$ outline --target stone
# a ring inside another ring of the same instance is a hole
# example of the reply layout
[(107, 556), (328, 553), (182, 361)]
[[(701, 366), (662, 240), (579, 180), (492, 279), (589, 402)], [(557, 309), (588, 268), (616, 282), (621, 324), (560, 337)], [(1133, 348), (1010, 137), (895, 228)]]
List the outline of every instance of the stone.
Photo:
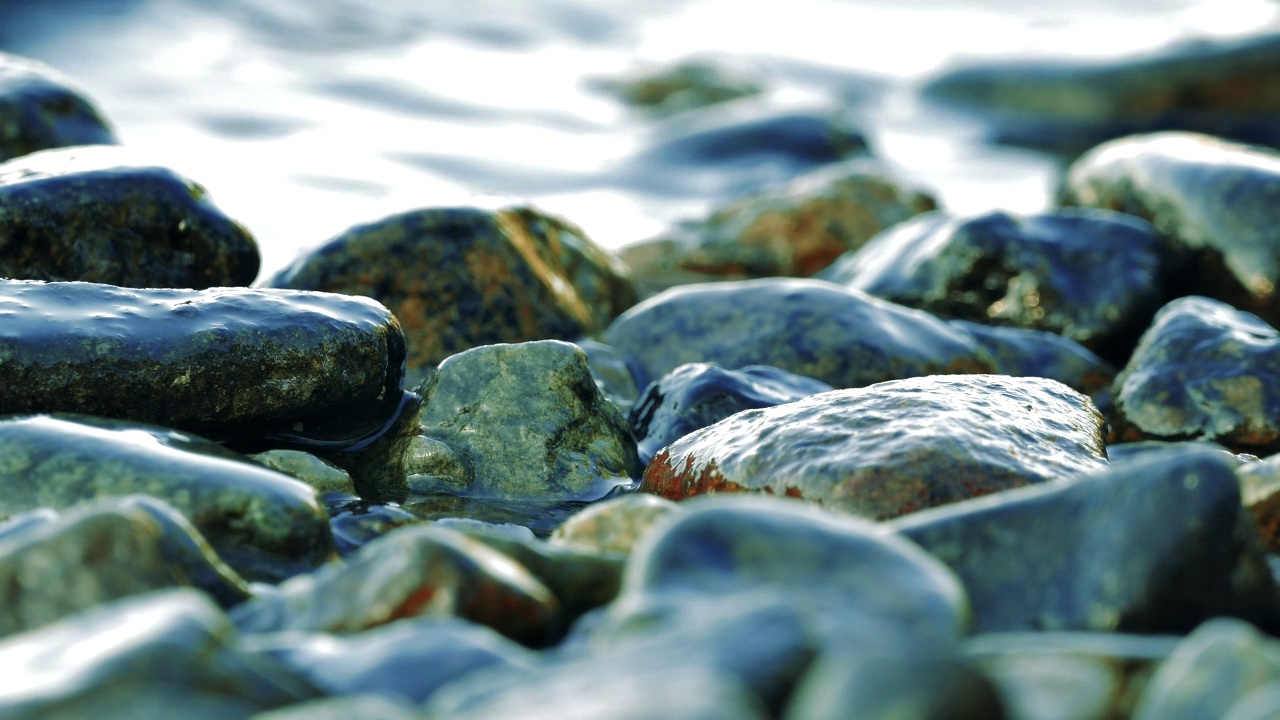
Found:
[(363, 693), (322, 699), (297, 704), (251, 716), (250, 720), (348, 720), (352, 718), (363, 720), (421, 720), (422, 716), (414, 704), (375, 693)]
[(552, 533), (547, 542), (549, 546), (601, 553), (613, 553), (629, 555), (639, 541), (661, 522), (683, 511), (678, 504), (648, 493), (634, 493), (620, 496), (592, 504), (571, 516)]
[(1161, 309), (1113, 385), (1114, 409), (1112, 441), (1159, 440), (1213, 440), (1234, 449), (1266, 452), (1280, 448), (1280, 375), (1276, 370), (1280, 355), (1280, 332), (1250, 313), (1240, 312), (1225, 304), (1201, 296), (1176, 299)]
[(824, 393), (785, 405), (740, 413), (680, 439), (655, 456), (646, 469), (640, 490), (677, 500), (704, 493), (745, 491), (800, 498), (833, 510), (871, 519), (882, 520), (1010, 488), (1039, 483), (1055, 484), (1105, 469), (1104, 422), (1089, 400), (1059, 383), (1041, 378), (972, 375), (936, 376), (881, 383), (865, 388)]
[(1263, 555), (1261, 540), (1242, 506), (1232, 463), (1216, 451), (1193, 448), (1173, 448), (1070, 483), (1018, 489), (892, 520), (886, 526), (919, 545), (957, 573), (973, 603), (977, 632), (1049, 631), (1064, 630), (1142, 633), (1186, 633), (1208, 617), (1230, 615), (1276, 627), (1280, 596)]
[(1270, 683), (1247, 693), (1238, 701), (1230, 706), (1229, 710), (1222, 716), (1224, 720), (1268, 720), (1280, 714), (1280, 681)]
[(587, 501), (600, 499), (617, 488), (629, 487), (640, 472), (633, 440), (621, 413), (598, 392), (581, 349), (569, 343), (549, 340), (518, 344), (481, 346), (447, 358), (422, 386), (423, 405), (418, 418), (423, 437), (446, 446), (421, 464), (407, 464), (410, 485), (416, 494), (431, 492), (499, 500), (532, 501)]
[(276, 593), (261, 595), (233, 609), (231, 618), (242, 631), (259, 633), (284, 631), (354, 633), (406, 618), (429, 617), (459, 617), (488, 626), (524, 644), (542, 645), (557, 638), (561, 631), (560, 608), (553, 594), (520, 565), (494, 550), (455, 531), (429, 525), (402, 527), (369, 543), (343, 563), (336, 563), (282, 583)]
[[(169, 169), (143, 161), (124, 148), (95, 146), (45, 150), (0, 163), (0, 277), (34, 280), (94, 282), (132, 287), (195, 288), (248, 285), (256, 278), (260, 263), (259, 247), (247, 230), (218, 210), (203, 187)], [(0, 87), (5, 82), (0, 64)]]
[(692, 363), (678, 367), (646, 388), (643, 395), (632, 409), (629, 419), (641, 462), (646, 464), (662, 449), (685, 436), (744, 410), (765, 408), (797, 401), (814, 394), (830, 391), (832, 387), (826, 383), (768, 366), (748, 366), (735, 370), (725, 370), (713, 364)]
[(188, 720), (221, 720), (241, 717), (322, 696), (318, 690), (280, 665), (241, 655), (234, 650), (235, 630), (224, 614), (197, 590), (181, 589), (158, 592), (103, 605), (45, 627), (0, 641), (0, 663), (11, 678), (0, 690), (0, 715), (17, 720), (65, 720), (88, 717), (109, 720), (173, 718), (175, 711)]
[(623, 77), (597, 80), (593, 84), (595, 88), (615, 97), (627, 105), (658, 117), (672, 115), (688, 110), (760, 94), (764, 90), (760, 84), (739, 75), (715, 62), (698, 59), (687, 59), (667, 66), (650, 68)]
[(536, 657), (533, 652), (482, 626), (456, 619), (421, 618), (401, 621), (352, 635), (293, 632), (248, 635), (240, 642), (238, 649), (248, 656), (264, 656), (291, 669), (328, 694), (349, 696), (368, 692), (421, 704), (443, 686), (478, 670), (497, 667), (532, 667)]
[(681, 365), (694, 362), (713, 363), (730, 370), (749, 365), (767, 365), (822, 381), (838, 388), (859, 387), (883, 381), (923, 375), (993, 372), (994, 360), (968, 336), (926, 313), (898, 306), (825, 281), (797, 279), (758, 279), (744, 281), (687, 285), (668, 290), (623, 313), (601, 333), (600, 339), (633, 357), (648, 378), (660, 378)]
[(344, 557), (352, 554), (369, 543), (397, 528), (424, 522), (422, 518), (396, 505), (373, 503), (358, 499), (349, 499), (339, 505), (330, 507), (330, 526), (337, 552)]
[(1130, 718), (1156, 667), (1173, 653), (1179, 640), (1175, 637), (1078, 632), (1026, 632), (977, 635), (964, 642), (963, 652), (997, 687), (1010, 717), (1026, 720), (1091, 720), (1101, 718)]
[(1280, 455), (1271, 455), (1260, 462), (1244, 463), (1237, 466), (1235, 470), (1239, 483), (1243, 502), (1256, 523), (1269, 551), (1274, 554), (1280, 553)]
[(640, 370), (634, 361), (624, 353), (604, 343), (583, 337), (573, 342), (583, 351), (587, 358), (588, 367), (597, 387), (603, 396), (612, 403), (624, 414), (628, 413), (639, 396), (643, 384), (638, 381), (637, 376)]
[(946, 72), (924, 84), (924, 96), (978, 115), (985, 121), (992, 141), (1033, 147), (1074, 155), (1108, 139), (1150, 131), (1182, 129), (1274, 145), (1280, 141), (1274, 125), (1280, 116), (1280, 71), (1280, 42), (1273, 33), (1258, 33), (1253, 36), (1224, 39), (1196, 38), (1130, 57), (1101, 61), (1092, 59), (982, 62)]
[(159, 498), (185, 516), (226, 563), (247, 579), (273, 582), (317, 567), (332, 558), (334, 550), (326, 515), (312, 488), (240, 457), (209, 441), (154, 426), (85, 417), (16, 416), (0, 420), (0, 517), (41, 507), (66, 508), (100, 497), (143, 494)]
[(349, 473), (330, 462), (309, 453), (298, 450), (271, 450), (249, 456), (250, 459), (270, 469), (292, 477), (313, 487), (321, 496), (330, 495), (354, 495), (356, 491)]
[(1132, 349), (1133, 338), (1146, 326), (1163, 299), (1159, 239), (1148, 222), (1126, 214), (1090, 208), (1069, 208), (1047, 213), (1020, 215), (1000, 211), (970, 217), (938, 212), (918, 216), (881, 232), (859, 249), (845, 254), (819, 276), (906, 306), (922, 309), (942, 317), (1056, 333), (1121, 363)]
[(51, 148), (103, 144), (114, 144), (118, 141), (111, 127), (88, 97), (68, 78), (48, 66), (31, 59), (0, 53), (0, 163), (16, 157)]
[(381, 428), (400, 403), (404, 340), (397, 321), (386, 309), (366, 299), (327, 294), (241, 288), (220, 288), (208, 290), (130, 289), (87, 283), (52, 283), (0, 280), (0, 377), (0, 413), (80, 413), (158, 424), (223, 441), (277, 447), (308, 444), (313, 438), (363, 436)]
[(1186, 720), (1225, 717), (1232, 706), (1251, 691), (1280, 681), (1280, 643), (1263, 635), (1247, 623), (1227, 618), (1207, 620), (1180, 643), (1169, 658), (1157, 669), (1132, 716), (1136, 720)]
[(679, 284), (776, 276), (810, 276), (827, 267), (837, 256), (860, 247), (882, 230), (937, 207), (936, 200), (926, 191), (897, 176), (886, 166), (865, 157), (815, 169), (779, 185), (767, 187), (719, 206), (705, 218), (682, 222), (665, 235), (621, 248), (620, 255), (632, 267), (642, 294), (648, 296)]
[(432, 208), (412, 211), (349, 229), (276, 274), (267, 282), (268, 286), (369, 296), (389, 307), (402, 324), (408, 343), (407, 382), (414, 385), (446, 357), (477, 346), (547, 339), (573, 339), (596, 331), (636, 301), (627, 266), (566, 221), (528, 208), (512, 208), (495, 212), (469, 208)]
[(1096, 147), (1069, 167), (1061, 195), (1064, 204), (1120, 210), (1150, 221), (1162, 238), (1161, 249), (1169, 296), (1204, 295), (1257, 314), (1272, 323), (1280, 322), (1280, 299), (1275, 290), (1280, 281), (1280, 236), (1275, 227), (1275, 197), (1280, 191), (1280, 152), (1229, 142), (1203, 135), (1172, 132), (1122, 138)]

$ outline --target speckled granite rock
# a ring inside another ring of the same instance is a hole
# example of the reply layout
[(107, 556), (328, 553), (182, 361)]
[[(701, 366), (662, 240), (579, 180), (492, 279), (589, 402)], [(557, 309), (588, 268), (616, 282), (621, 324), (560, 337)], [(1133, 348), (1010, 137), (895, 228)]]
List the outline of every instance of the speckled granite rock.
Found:
[(334, 555), (326, 514), (311, 487), (257, 465), (210, 442), (165, 429), (139, 424), (82, 417), (74, 419), (23, 415), (0, 420), (0, 514), (10, 514), (41, 507), (65, 508), (96, 498), (142, 493), (161, 499), (186, 516), (227, 564), (250, 580), (276, 581), (318, 567)]
[(1091, 150), (1072, 165), (1064, 182), (1063, 201), (1068, 204), (1120, 210), (1149, 220), (1163, 237), (1161, 253), (1171, 276), (1168, 284), (1170, 296), (1205, 295), (1258, 314), (1270, 322), (1280, 322), (1280, 298), (1275, 291), (1280, 282), (1280, 235), (1275, 226), (1275, 198), (1280, 189), (1280, 152), (1223, 141), (1217, 138), (1189, 133), (1161, 133), (1117, 139)]
[(1158, 314), (1126, 366), (1117, 377), (1114, 386), (1115, 414), (1112, 431), (1113, 440), (1164, 439), (1193, 439), (1214, 440), (1232, 448), (1266, 452), (1280, 445), (1280, 333), (1256, 317), (1207, 298), (1188, 297), (1169, 302)]
[(656, 455), (645, 471), (641, 489), (676, 500), (707, 492), (750, 491), (797, 497), (837, 510), (872, 519), (884, 519), (1013, 487), (1046, 482), (1061, 482), (1106, 468), (1102, 419), (1087, 398), (1054, 381), (978, 374), (974, 376), (936, 376), (883, 383), (864, 388), (819, 394), (787, 405), (741, 413), (682, 438)]
[(31, 59), (0, 53), (0, 163), (19, 156), (50, 148), (102, 144), (115, 144), (117, 140), (110, 126), (87, 96), (67, 78), (50, 67)]
[(467, 208), (418, 210), (351, 228), (293, 263), (268, 281), (270, 286), (370, 296), (389, 307), (403, 325), (409, 348), (407, 379), (413, 385), (444, 358), (475, 346), (545, 339), (572, 339), (597, 330), (636, 300), (626, 265), (566, 221), (523, 207), (494, 212)]
[(662, 521), (682, 511), (679, 505), (654, 495), (643, 493), (625, 495), (592, 504), (571, 516), (552, 533), (547, 542), (551, 546), (594, 552), (629, 554), (644, 535)]
[(957, 216), (941, 212), (925, 214), (887, 229), (858, 250), (843, 256), (819, 276), (903, 305), (923, 309), (942, 317), (1058, 333), (1121, 363), (1126, 359), (1135, 335), (1146, 325), (1164, 297), (1157, 235), (1148, 223), (1133, 216), (1101, 210), (1069, 208), (1046, 214), (1019, 215), (998, 211), (978, 216)]
[(217, 286), (249, 285), (259, 272), (259, 249), (249, 232), (214, 207), (203, 187), (164, 167), (144, 163), (120, 147), (98, 146), (47, 150), (13, 159), (0, 166), (0, 277), (39, 280), (83, 281), (135, 287), (207, 288)]
[(648, 378), (659, 378), (683, 364), (709, 361), (729, 370), (751, 365), (768, 365), (825, 382), (835, 387), (859, 387), (887, 380), (924, 375), (994, 371), (993, 360), (972, 338), (924, 312), (902, 307), (820, 280), (762, 279), (681, 286), (655, 296), (624, 313), (601, 333), (601, 340), (627, 353), (639, 363)]
[(1215, 450), (1173, 448), (1070, 483), (1020, 489), (891, 520), (887, 525), (934, 555), (958, 573), (972, 602), (978, 631), (1083, 630), (1155, 633), (1185, 633), (1210, 616), (1233, 615), (1275, 627), (1280, 619), (1280, 593), (1263, 556), (1262, 543), (1243, 507), (1232, 463)]

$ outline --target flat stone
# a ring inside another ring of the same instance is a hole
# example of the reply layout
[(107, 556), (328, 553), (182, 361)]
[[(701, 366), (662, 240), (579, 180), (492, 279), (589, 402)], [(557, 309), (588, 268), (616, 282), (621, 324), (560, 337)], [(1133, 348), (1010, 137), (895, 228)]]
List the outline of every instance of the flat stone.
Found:
[(1190, 297), (1177, 299), (1161, 309), (1114, 385), (1115, 414), (1112, 431), (1113, 441), (1198, 439), (1216, 441), (1237, 450), (1267, 451), (1280, 447), (1280, 373), (1276, 370), (1280, 357), (1280, 332), (1255, 316), (1207, 298)]
[(545, 339), (573, 339), (596, 331), (636, 301), (627, 266), (609, 251), (595, 244), (578, 228), (561, 219), (526, 208), (512, 208), (496, 212), (467, 208), (420, 209), (349, 229), (270, 278), (268, 286), (371, 296), (391, 309), (404, 328), (409, 350), (407, 380), (414, 385), (446, 357), (477, 346)]
[[(258, 246), (248, 231), (216, 208), (203, 187), (165, 167), (144, 162), (127, 150), (109, 145), (46, 150), (13, 159), (0, 165), (0, 277), (35, 280), (95, 282), (132, 287), (195, 288), (248, 285), (256, 278), (260, 262)], [(0, 87), (4, 82), (0, 63)]]
[(31, 59), (0, 53), (0, 162), (41, 150), (62, 147), (118, 143), (114, 132), (89, 98), (70, 79), (48, 66)]
[(620, 496), (592, 504), (571, 516), (552, 533), (547, 542), (551, 547), (561, 547), (591, 552), (629, 554), (638, 542), (660, 522), (682, 511), (680, 506), (663, 498), (646, 493), (634, 493)]
[(208, 441), (154, 426), (84, 417), (18, 416), (0, 420), (0, 516), (42, 507), (65, 508), (97, 498), (143, 493), (160, 499), (187, 517), (226, 563), (248, 579), (273, 582), (317, 567), (333, 557), (333, 546), (326, 515), (311, 487), (249, 461)]
[(385, 308), (366, 299), (327, 294), (241, 288), (220, 288), (208, 290), (130, 289), (87, 283), (49, 283), (0, 280), (0, 373), (7, 381), (0, 386), (0, 413), (69, 412), (140, 421), (190, 431), (213, 439), (261, 445), (265, 442), (305, 444), (311, 437), (360, 436), (380, 428), (400, 403), (404, 342), (397, 321)]
[(1102, 433), (1104, 422), (1087, 398), (1052, 380), (974, 374), (970, 376), (935, 376), (882, 383), (865, 388), (824, 393), (785, 405), (740, 413), (680, 439), (653, 458), (646, 470), (640, 489), (677, 500), (704, 493), (746, 491), (798, 497), (837, 511), (880, 520), (1023, 485), (1061, 482), (1107, 468)]
[(1215, 450), (1173, 448), (1070, 483), (1019, 489), (910, 515), (886, 524), (955, 570), (973, 603), (977, 631), (1069, 630), (1150, 633), (1185, 633), (1210, 616), (1233, 615), (1276, 627), (1280, 596), (1263, 555), (1261, 541), (1243, 507), (1232, 463)]
[(947, 324), (968, 334), (991, 355), (996, 363), (996, 373), (1016, 377), (1040, 377), (1055, 380), (1089, 397), (1096, 408), (1106, 416), (1110, 413), (1112, 387), (1116, 373), (1113, 366), (1075, 341), (1051, 332), (1007, 327), (998, 327), (960, 320), (952, 320)]
[(731, 370), (750, 365), (769, 365), (842, 388), (923, 375), (994, 371), (994, 362), (970, 337), (926, 313), (892, 304), (821, 280), (759, 279), (745, 281), (689, 285), (673, 288), (630, 309), (606, 328), (599, 338), (636, 359), (648, 378), (658, 379), (685, 363), (706, 362)]

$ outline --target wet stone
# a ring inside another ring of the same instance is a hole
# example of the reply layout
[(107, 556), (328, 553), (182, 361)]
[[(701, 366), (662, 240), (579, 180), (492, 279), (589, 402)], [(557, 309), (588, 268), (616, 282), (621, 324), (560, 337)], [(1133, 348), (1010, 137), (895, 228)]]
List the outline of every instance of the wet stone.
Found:
[(49, 283), (0, 280), (0, 377), (0, 413), (68, 412), (134, 420), (185, 430), (218, 440), (274, 447), (305, 446), (316, 437), (358, 437), (381, 428), (400, 401), (404, 340), (397, 322), (386, 309), (366, 299), (292, 291), (228, 288), (206, 290), (130, 289), (87, 283)]
[(355, 495), (355, 487), (349, 474), (335, 465), (314, 455), (298, 450), (272, 450), (248, 456), (250, 459), (270, 469), (292, 477), (311, 486), (321, 495)]
[(46, 149), (85, 145), (116, 144), (117, 140), (110, 126), (87, 96), (67, 78), (50, 67), (31, 59), (0, 53), (0, 162)]
[(356, 717), (362, 720), (421, 720), (422, 716), (414, 704), (404, 700), (394, 699), (383, 694), (364, 693), (322, 699), (292, 705), (276, 710), (253, 715), (249, 720), (349, 720)]
[(933, 374), (993, 372), (995, 362), (968, 335), (921, 311), (909, 309), (821, 280), (759, 279), (744, 281), (690, 285), (674, 288), (643, 302), (619, 317), (601, 333), (600, 339), (635, 358), (648, 378), (660, 378), (685, 363), (714, 363), (727, 370), (752, 365), (769, 365), (841, 388), (864, 386), (883, 381)]
[(1243, 507), (1232, 463), (1217, 451), (1190, 448), (1173, 448), (1070, 483), (1014, 490), (892, 520), (888, 525), (948, 565), (962, 580), (973, 605), (977, 631), (1069, 630), (1150, 633), (1183, 633), (1215, 615), (1232, 615), (1276, 627), (1280, 596), (1263, 555), (1260, 537)]
[(398, 506), (367, 502), (357, 499), (351, 499), (331, 509), (329, 523), (337, 552), (344, 557), (353, 553), (374, 540), (398, 528), (423, 522), (422, 518)]
[(427, 525), (400, 528), (368, 544), (347, 560), (292, 579), (280, 585), (277, 593), (262, 595), (233, 609), (232, 618), (243, 631), (260, 633), (284, 631), (354, 633), (405, 618), (428, 617), (459, 617), (486, 625), (515, 640), (532, 645), (542, 645), (558, 637), (560, 630), (560, 608), (553, 594), (516, 562), (479, 542), (451, 530)]
[(1223, 716), (1223, 720), (1269, 720), (1280, 715), (1280, 681), (1275, 681), (1248, 692), (1238, 701), (1230, 706), (1230, 710)]
[(1114, 384), (1115, 414), (1112, 433), (1114, 441), (1199, 439), (1216, 441), (1233, 449), (1265, 453), (1280, 448), (1280, 340), (1277, 330), (1253, 315), (1203, 297), (1187, 297), (1170, 302), (1158, 314), (1125, 367)]
[(794, 497), (865, 518), (881, 520), (1014, 487), (1040, 483), (1059, 483), (1106, 468), (1102, 418), (1087, 398), (1052, 380), (988, 375), (921, 377), (816, 395), (786, 405), (743, 412), (680, 439), (655, 456), (646, 470), (640, 489), (677, 500), (704, 493), (747, 491)]
[(414, 385), (446, 357), (477, 346), (545, 339), (573, 339), (596, 331), (636, 301), (626, 264), (564, 220), (522, 207), (494, 212), (469, 208), (437, 208), (413, 211), (349, 229), (298, 260), (267, 281), (270, 286), (370, 296), (390, 308), (402, 325), (408, 342), (407, 382)]
[(654, 68), (634, 73), (627, 77), (597, 80), (594, 84), (596, 88), (617, 98), (627, 105), (644, 111), (652, 116), (665, 116), (696, 108), (760, 94), (763, 89), (760, 84), (741, 76), (732, 70), (707, 60), (689, 59), (664, 67)]
[(846, 252), (858, 248), (882, 230), (937, 207), (935, 199), (926, 191), (907, 183), (878, 162), (861, 158), (817, 169), (780, 185), (763, 189), (718, 207), (707, 218), (684, 222), (665, 235), (620, 249), (621, 256), (632, 266), (643, 295), (651, 295), (678, 284), (777, 276), (811, 276)]
[(683, 511), (679, 505), (663, 498), (646, 493), (629, 494), (592, 504), (571, 516), (552, 533), (547, 542), (550, 546), (567, 548), (591, 552), (629, 554), (640, 540), (659, 523)]
[(226, 563), (248, 579), (272, 582), (315, 568), (333, 557), (333, 546), (326, 515), (312, 488), (247, 460), (208, 441), (153, 426), (83, 417), (73, 419), (44, 416), (11, 417), (0, 421), (0, 515), (8, 515), (42, 507), (65, 508), (100, 497), (143, 494), (161, 499), (189, 519)]
[(179, 715), (190, 720), (219, 720), (237, 718), (319, 697), (322, 693), (280, 665), (236, 653), (234, 628), (220, 610), (200, 593), (185, 589), (153, 593), (101, 606), (40, 629), (0, 641), (0, 661), (9, 676), (0, 698), (0, 715), (14, 720), (94, 717), (106, 720), (158, 720)]
[(1128, 357), (1134, 335), (1146, 326), (1163, 297), (1158, 237), (1147, 222), (1129, 215), (1094, 209), (1064, 209), (1051, 213), (1021, 216), (999, 211), (977, 216), (958, 216), (942, 212), (930, 213), (899, 224), (879, 234), (860, 249), (843, 256), (820, 276), (899, 304), (923, 309), (942, 317), (1057, 333), (1120, 362)]
[(581, 350), (572, 344), (551, 340), (518, 344), (482, 346), (448, 357), (424, 384), (419, 424), (424, 437), (445, 446), (418, 465), (406, 463), (411, 489), (416, 493), (434, 492), (468, 497), (523, 501), (586, 501), (600, 499), (616, 488), (629, 487), (640, 472), (633, 440), (622, 416), (598, 391)]
[(1236, 467), (1243, 502), (1256, 522), (1269, 551), (1274, 554), (1280, 552), (1280, 455), (1272, 455), (1259, 462), (1243, 463)]
[(1167, 269), (1169, 296), (1204, 295), (1260, 315), (1269, 322), (1280, 322), (1280, 299), (1275, 290), (1280, 281), (1280, 233), (1275, 232), (1275, 199), (1280, 190), (1280, 152), (1224, 141), (1217, 138), (1189, 133), (1159, 133), (1120, 139), (1098, 146), (1075, 162), (1068, 171), (1063, 190), (1063, 204), (1119, 210), (1149, 220), (1162, 237), (1161, 255)]
[(713, 364), (693, 363), (680, 366), (646, 388), (643, 395), (632, 409), (629, 420), (636, 439), (641, 462), (647, 463), (665, 447), (685, 436), (744, 410), (766, 408), (793, 402), (812, 395), (833, 390), (828, 384), (769, 366), (748, 366), (735, 370), (725, 370)]
[(587, 358), (588, 367), (599, 391), (623, 413), (628, 413), (638, 398), (644, 384), (637, 379), (641, 371), (633, 360), (624, 353), (604, 343), (589, 339), (578, 339), (573, 342), (582, 349)]
[[(35, 280), (95, 282), (132, 287), (195, 288), (248, 285), (255, 280), (260, 262), (258, 246), (248, 231), (214, 206), (203, 187), (165, 167), (150, 164), (119, 147), (99, 146), (47, 150), (9, 160), (0, 166), (0, 277)], [(0, 63), (0, 88), (5, 80)]]

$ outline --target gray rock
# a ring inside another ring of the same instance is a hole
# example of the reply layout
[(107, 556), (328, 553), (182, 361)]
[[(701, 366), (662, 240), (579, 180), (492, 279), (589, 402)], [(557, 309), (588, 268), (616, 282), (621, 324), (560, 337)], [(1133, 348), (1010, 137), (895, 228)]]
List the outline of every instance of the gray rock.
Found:
[(675, 503), (647, 493), (634, 493), (620, 496), (592, 504), (571, 516), (552, 533), (548, 540), (548, 545), (598, 553), (630, 554), (637, 543), (651, 530), (661, 522), (682, 512), (681, 507)]
[(1224, 720), (1269, 720), (1280, 715), (1280, 680), (1260, 687), (1249, 692), (1230, 707), (1226, 714), (1222, 716)]
[(1111, 365), (1075, 341), (1050, 332), (1007, 327), (998, 327), (960, 320), (951, 320), (948, 324), (967, 333), (993, 357), (997, 373), (1017, 377), (1041, 377), (1055, 380), (1089, 397), (1100, 412), (1108, 416), (1111, 406), (1111, 388), (1117, 372)]
[[(249, 285), (257, 275), (261, 258), (255, 241), (248, 231), (217, 209), (201, 186), (167, 168), (145, 164), (120, 147), (99, 146), (46, 150), (0, 163), (0, 242), (5, 251), (0, 261), (0, 276), (15, 279), (94, 282), (133, 287), (202, 288)], [(4, 82), (0, 63), (0, 86)]]
[(275, 581), (317, 567), (334, 556), (326, 514), (311, 487), (257, 465), (210, 442), (154, 426), (84, 417), (19, 416), (0, 420), (0, 516), (46, 507), (65, 508), (100, 497), (144, 494), (159, 498), (187, 517), (226, 563), (249, 580)]
[(1261, 535), (1271, 553), (1280, 553), (1280, 455), (1272, 455), (1259, 462), (1243, 463), (1236, 467), (1236, 473), (1240, 486), (1242, 500), (1257, 524)]
[(249, 456), (250, 459), (272, 470), (285, 474), (309, 485), (322, 495), (355, 495), (356, 491), (350, 475), (346, 471), (327, 461), (312, 454), (297, 450), (271, 450)]
[(759, 83), (749, 80), (718, 62), (695, 59), (687, 59), (668, 66), (647, 69), (622, 77), (598, 80), (593, 83), (596, 88), (613, 96), (629, 106), (643, 110), (654, 116), (665, 116), (696, 108), (760, 94), (763, 89)]
[(675, 500), (708, 492), (747, 491), (802, 498), (830, 509), (879, 520), (1022, 485), (1061, 482), (1106, 468), (1102, 419), (1087, 398), (1052, 380), (973, 375), (928, 377), (882, 383), (865, 388), (824, 393), (774, 408), (746, 411), (684, 437), (655, 456), (646, 469), (640, 489)]
[(396, 505), (367, 502), (363, 500), (338, 496), (337, 503), (329, 502), (330, 526), (337, 552), (344, 557), (356, 552), (362, 547), (397, 528), (425, 522), (422, 518)]
[(1249, 692), (1280, 681), (1280, 643), (1263, 635), (1247, 623), (1227, 618), (1219, 618), (1205, 622), (1186, 638), (1156, 671), (1132, 716), (1136, 720), (1195, 720), (1224, 717), (1236, 702), (1242, 700)]
[(116, 144), (117, 140), (110, 126), (87, 96), (67, 78), (46, 65), (26, 58), (0, 53), (0, 163), (19, 156), (50, 148), (100, 144)]
[(374, 693), (365, 693), (310, 701), (251, 716), (250, 720), (349, 720), (356, 717), (362, 720), (419, 720), (423, 717), (413, 703)]
[(574, 343), (582, 349), (587, 358), (588, 366), (597, 387), (603, 396), (620, 409), (624, 414), (628, 412), (639, 396), (643, 383), (637, 379), (638, 368), (633, 360), (624, 353), (604, 343), (589, 339), (578, 339)]

